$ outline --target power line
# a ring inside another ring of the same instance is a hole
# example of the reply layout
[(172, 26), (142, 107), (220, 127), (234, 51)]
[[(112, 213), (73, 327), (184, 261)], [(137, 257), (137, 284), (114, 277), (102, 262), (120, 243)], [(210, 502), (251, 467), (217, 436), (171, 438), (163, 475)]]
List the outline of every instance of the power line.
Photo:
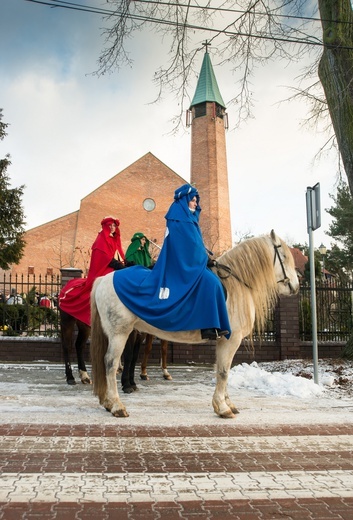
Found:
[[(163, 5), (170, 6), (192, 8), (198, 10), (206, 10), (242, 14), (251, 13), (260, 16), (266, 16), (267, 13), (251, 9), (245, 10), (220, 7), (213, 7), (209, 5), (203, 6), (196, 4), (187, 3), (187, 4), (169, 2), (160, 0), (134, 0), (135, 3)], [(87, 6), (83, 6), (82, 4), (78, 4), (62, 0), (51, 0), (51, 2), (47, 2), (38, 0), (26, 0), (35, 3), (42, 3), (54, 7), (53, 2), (58, 3), (57, 7), (74, 6), (78, 6), (84, 9), (81, 10), (90, 9), (105, 12), (108, 14), (114, 14), (114, 11), (106, 9)], [(321, 18), (284, 14), (275, 14), (276, 18), (282, 18), (318, 22), (320, 23), (325, 22), (329, 22), (337, 24), (344, 24), (353, 25), (352, 22), (341, 20), (326, 20)]]
[[(190, 6), (187, 4), (175, 3), (157, 0), (133, 0), (137, 2), (149, 4), (165, 5), (169, 6), (186, 7), (190, 7), (195, 9), (216, 11), (233, 13), (242, 14), (251, 13), (260, 16), (265, 16), (268, 14), (251, 8), (244, 11), (245, 10), (227, 8), (219, 7), (204, 6), (192, 4)], [(352, 25), (352, 23), (347, 21), (333, 20), (327, 20), (320, 18), (301, 16), (298, 15), (276, 14), (276, 18), (281, 18), (311, 21), (322, 23), (323, 21), (328, 22), (347, 24)], [(61, 1), (59, 0), (52, 0), (55, 1)]]
[[(163, 25), (177, 26), (182, 26), (189, 29), (207, 31), (228, 36), (238, 36), (248, 38), (248, 37), (271, 41), (276, 41), (284, 43), (291, 43), (324, 47), (326, 45), (316, 37), (315, 40), (273, 36), (239, 32), (240, 31), (231, 31), (227, 29), (216, 29), (190, 24), (175, 22), (168, 20), (156, 18), (140, 15), (100, 8), (88, 6), (71, 2), (60, 0), (46, 1), (48, 0), (24, 0), (29, 2), (49, 6), (52, 8), (58, 8), (74, 10), (107, 16), (123, 16), (129, 19)], [(339, 46), (340, 49), (353, 50), (352, 46)], [(163, 3), (157, 1), (156, 2), (143, 0), (136, 0), (144, 3)], [(167, 2), (162, 2), (166, 5), (176, 5), (180, 6), (180, 4), (171, 4)], [(235, 12), (240, 12), (244, 14), (246, 11), (234, 11)], [(187, 8), (187, 3), (182, 5)]]

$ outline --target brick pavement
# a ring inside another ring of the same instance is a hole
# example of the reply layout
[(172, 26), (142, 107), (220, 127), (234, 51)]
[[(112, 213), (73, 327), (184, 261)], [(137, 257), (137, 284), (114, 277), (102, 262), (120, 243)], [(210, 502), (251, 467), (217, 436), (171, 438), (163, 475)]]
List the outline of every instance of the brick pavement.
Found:
[(242, 427), (228, 423), (224, 426), (154, 427), (79, 425), (13, 425), (0, 425), (0, 466), (1, 470), (0, 519), (86, 519), (93, 515), (99, 519), (190, 519), (194, 518), (221, 519), (351, 519), (353, 515), (353, 425), (309, 426)]
[(174, 382), (162, 382), (155, 369), (151, 381), (139, 384), (141, 391), (123, 398), (132, 414), (128, 419), (115, 419), (100, 407), (88, 388), (81, 385), (70, 387), (64, 382), (62, 366), (38, 366), (4, 367), (0, 370), (1, 406), (0, 429), (0, 520), (46, 519), (51, 520), (113, 520), (205, 519), (209, 520), (248, 519), (336, 520), (353, 518), (353, 436), (352, 405), (346, 400), (318, 400), (314, 403), (290, 399), (275, 399), (245, 392), (237, 395), (242, 414), (233, 421), (221, 420), (213, 414), (210, 403), (213, 389), (209, 372), (188, 368), (173, 369)]

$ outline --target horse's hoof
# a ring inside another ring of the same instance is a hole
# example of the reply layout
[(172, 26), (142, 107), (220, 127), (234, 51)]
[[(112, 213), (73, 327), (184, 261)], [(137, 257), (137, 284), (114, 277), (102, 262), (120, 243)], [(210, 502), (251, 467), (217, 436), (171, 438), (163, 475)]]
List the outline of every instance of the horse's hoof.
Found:
[(165, 380), (170, 380), (168, 381), (172, 380), (172, 376), (169, 374), (164, 374), (163, 377)]
[(236, 417), (236, 416), (229, 408), (229, 411), (227, 412), (225, 412), (219, 415), (221, 417), (219, 418), (232, 419)]
[(133, 387), (129, 386), (130, 387), (123, 387), (122, 389), (124, 393), (129, 394), (133, 393), (134, 391)]
[(114, 417), (129, 417), (129, 415), (126, 409), (118, 409), (117, 411), (111, 412)]
[(76, 383), (75, 379), (67, 379), (67, 384), (70, 385), (76, 385)]
[(82, 384), (92, 384), (91, 380), (86, 370), (81, 370), (80, 368), (79, 373), (80, 379)]
[(148, 375), (146, 374), (140, 374), (141, 381), (142, 380), (148, 381), (149, 379)]

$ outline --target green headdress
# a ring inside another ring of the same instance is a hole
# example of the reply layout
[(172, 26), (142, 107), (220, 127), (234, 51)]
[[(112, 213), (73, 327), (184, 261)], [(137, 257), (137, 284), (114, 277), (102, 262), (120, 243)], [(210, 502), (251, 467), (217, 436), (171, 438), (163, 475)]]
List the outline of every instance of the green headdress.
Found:
[[(128, 248), (125, 254), (126, 261), (132, 261), (138, 265), (142, 265), (148, 268), (152, 264), (152, 260), (149, 251), (149, 241), (145, 235), (140, 232), (136, 232), (131, 239), (131, 243)], [(145, 238), (146, 241), (143, 247), (141, 244), (140, 238)]]

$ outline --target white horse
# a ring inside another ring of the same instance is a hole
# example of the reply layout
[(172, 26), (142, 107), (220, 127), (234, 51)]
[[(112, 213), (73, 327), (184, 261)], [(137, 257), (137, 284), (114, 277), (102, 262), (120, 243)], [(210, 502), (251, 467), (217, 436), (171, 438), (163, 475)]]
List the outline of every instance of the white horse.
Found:
[[(254, 326), (258, 332), (263, 329), (269, 309), (275, 304), (278, 295), (289, 295), (298, 293), (299, 285), (292, 255), (287, 245), (272, 230), (270, 235), (245, 240), (218, 258), (214, 269), (221, 278), (227, 293), (227, 306), (232, 332), (229, 340), (223, 337), (216, 342), (216, 386), (212, 402), (215, 413), (224, 418), (233, 418), (238, 411), (228, 396), (227, 389), (228, 376), (234, 356), (243, 338), (252, 334)], [(119, 360), (130, 332), (134, 329), (171, 341), (193, 344), (203, 343), (200, 330), (171, 332), (160, 330), (143, 321), (124, 306), (116, 294), (113, 284), (113, 272), (96, 280), (91, 295), (91, 349), (93, 389), (103, 407), (117, 417), (128, 417), (128, 412), (118, 396), (116, 377)]]

